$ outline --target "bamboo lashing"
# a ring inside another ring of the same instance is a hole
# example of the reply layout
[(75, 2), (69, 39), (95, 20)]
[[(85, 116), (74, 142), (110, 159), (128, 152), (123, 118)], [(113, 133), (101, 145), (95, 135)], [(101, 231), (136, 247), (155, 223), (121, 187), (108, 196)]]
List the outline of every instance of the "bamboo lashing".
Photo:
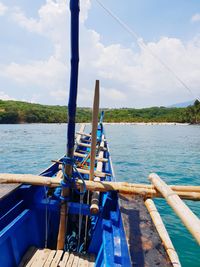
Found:
[[(152, 187), (150, 188), (144, 188), (142, 184), (138, 184), (123, 182), (111, 182), (105, 181), (97, 182), (89, 181), (85, 180), (87, 190), (104, 192), (111, 191), (117, 191), (126, 194), (141, 195), (147, 198), (148, 197), (152, 198), (159, 197), (163, 197), (157, 189)], [(16, 174), (0, 173), (0, 184), (6, 184), (19, 183), (30, 184), (40, 186), (45, 186), (53, 188), (60, 186), (61, 179), (46, 177), (48, 176), (43, 176), (28, 174)], [(190, 192), (190, 186), (188, 186), (188, 192), (186, 190), (187, 186), (184, 186), (184, 191), (178, 191), (175, 189), (181, 187), (173, 185), (174, 191), (183, 199), (196, 200), (200, 200), (200, 192)], [(78, 179), (77, 183), (77, 187), (81, 187), (79, 186), (82, 185), (82, 181)], [(193, 186), (194, 190), (199, 190), (199, 186)]]
[[(58, 234), (57, 241), (57, 249), (59, 250), (64, 248), (65, 238), (65, 234), (67, 231), (68, 210), (68, 206), (66, 201), (62, 200), (61, 202), (60, 211), (60, 221)], [(65, 198), (69, 196), (70, 194), (70, 189), (68, 188), (63, 187), (62, 189), (61, 196)], [(66, 165), (65, 168), (65, 172), (69, 178), (72, 174), (72, 166), (70, 165)], [(74, 148), (67, 152), (68, 157), (73, 158), (74, 154)], [(84, 131), (85, 127), (85, 124), (81, 125), (81, 131)], [(65, 177), (63, 177), (64, 182), (66, 182), (65, 179)]]
[[(92, 195), (91, 202), (90, 210), (91, 214), (97, 214), (99, 211), (99, 198), (100, 192), (98, 191), (94, 191)], [(100, 172), (102, 172), (103, 166), (103, 162), (99, 162), (98, 161), (96, 170)], [(102, 140), (100, 146), (100, 147), (104, 147), (104, 135), (102, 135)], [(102, 152), (101, 150), (99, 153), (99, 158), (103, 158), (104, 154), (103, 150)], [(95, 176), (94, 181), (100, 181), (100, 178)]]
[(186, 227), (190, 232), (196, 240), (199, 245), (200, 245), (200, 221), (199, 219), (179, 197), (176, 192), (171, 189), (158, 175), (153, 173), (149, 175), (149, 180), (153, 183), (156, 188), (163, 196), (166, 200), (167, 202), (172, 208), (181, 220)]
[(168, 233), (157, 209), (152, 199), (147, 199), (145, 202), (145, 206), (146, 206), (149, 212), (155, 226), (160, 237), (168, 255), (173, 266), (176, 267), (181, 267), (181, 265), (179, 259), (179, 258), (173, 245)]

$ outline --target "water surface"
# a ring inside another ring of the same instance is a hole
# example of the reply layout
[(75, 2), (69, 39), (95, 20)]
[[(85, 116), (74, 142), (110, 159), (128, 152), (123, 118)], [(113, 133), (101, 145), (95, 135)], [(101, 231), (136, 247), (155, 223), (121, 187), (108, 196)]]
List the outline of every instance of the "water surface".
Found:
[[(107, 138), (110, 148), (116, 177), (118, 181), (139, 182), (148, 182), (147, 178), (150, 172), (157, 172), (168, 184), (196, 185), (200, 185), (200, 126), (180, 125), (119, 125), (105, 125)], [(31, 173), (36, 174), (40, 172), (50, 164), (52, 159), (57, 159), (65, 153), (66, 141), (66, 124), (22, 124), (20, 125), (0, 125), (0, 172), (27, 173)], [(181, 221), (175, 216), (173, 212), (164, 201), (159, 199), (156, 203), (180, 257), (181, 262), (183, 267), (200, 267), (200, 249), (194, 240), (188, 232), (182, 225)], [(199, 202), (185, 201), (195, 213), (200, 218), (200, 206)]]

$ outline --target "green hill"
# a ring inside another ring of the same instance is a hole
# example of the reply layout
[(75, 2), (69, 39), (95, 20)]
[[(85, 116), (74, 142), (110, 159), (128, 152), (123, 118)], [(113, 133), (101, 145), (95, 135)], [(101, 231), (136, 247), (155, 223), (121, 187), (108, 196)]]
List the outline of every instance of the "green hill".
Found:
[[(105, 117), (104, 121), (109, 122), (177, 122), (200, 123), (200, 102), (196, 100), (193, 106), (186, 108), (177, 108), (155, 107), (139, 109), (130, 108), (110, 109), (105, 109)], [(6, 101), (0, 100), (0, 124), (15, 123), (63, 123), (67, 121), (67, 106), (55, 106), (36, 104), (18, 101)], [(91, 120), (92, 112), (91, 108), (77, 108), (77, 115), (76, 122), (90, 122)]]

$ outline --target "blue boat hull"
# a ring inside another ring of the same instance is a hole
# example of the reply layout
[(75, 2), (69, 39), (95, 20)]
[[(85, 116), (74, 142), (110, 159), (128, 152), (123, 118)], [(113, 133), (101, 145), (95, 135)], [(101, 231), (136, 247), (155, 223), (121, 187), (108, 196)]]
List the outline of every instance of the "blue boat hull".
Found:
[[(30, 246), (34, 246), (38, 248), (44, 248), (46, 244), (48, 248), (56, 249), (57, 238), (60, 215), (60, 200), (46, 188), (42, 186), (20, 185), (18, 188), (0, 201), (0, 262), (2, 267), (9, 267), (18, 266), (23, 256)], [(84, 218), (89, 215), (88, 234), (88, 244), (85, 252), (95, 254), (96, 258), (95, 266), (131, 266), (130, 258), (118, 201), (118, 194), (115, 192), (100, 193), (100, 212), (96, 215), (90, 214), (90, 209), (86, 202), (82, 204), (78, 201), (69, 201), (68, 206), (69, 207), (68, 214), (68, 235), (65, 237), (69, 239), (67, 249), (77, 251), (77, 243), (70, 243), (71, 237), (74, 233), (77, 242), (77, 233), (75, 225), (78, 225), (78, 219), (81, 212), (83, 219), (82, 227), (84, 228)], [(103, 157), (109, 160), (103, 164), (103, 172), (107, 173), (105, 180), (109, 181), (114, 180), (111, 161), (108, 147), (106, 142), (106, 150)], [(54, 177), (59, 170), (59, 163), (55, 163), (39, 175), (43, 176)], [(77, 150), (84, 150), (88, 152), (89, 148), (78, 146)], [(103, 128), (99, 127), (98, 133), (99, 138), (103, 133)], [(84, 242), (84, 229), (82, 229), (81, 242)], [(83, 158), (75, 158), (81, 162)], [(84, 179), (88, 179), (88, 175), (84, 175)], [(74, 200), (79, 197), (75, 196)], [(47, 190), (49, 195), (47, 198)]]

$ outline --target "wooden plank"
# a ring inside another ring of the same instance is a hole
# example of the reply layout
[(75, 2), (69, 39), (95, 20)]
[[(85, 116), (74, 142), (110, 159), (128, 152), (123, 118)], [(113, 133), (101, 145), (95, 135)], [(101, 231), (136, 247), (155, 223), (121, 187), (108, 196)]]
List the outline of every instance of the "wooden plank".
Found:
[(18, 188), (20, 185), (21, 184), (12, 184), (8, 185), (4, 184), (0, 184), (0, 200), (2, 199)]
[(95, 255), (91, 254), (89, 256), (89, 267), (94, 267), (95, 265)]
[(30, 259), (26, 265), (26, 267), (28, 267), (32, 266), (32, 265), (39, 255), (40, 254), (40, 250), (38, 248), (35, 253), (31, 259)]
[(52, 262), (54, 257), (56, 253), (56, 250), (51, 250), (51, 251), (43, 267), (49, 267), (51, 263)]
[(46, 261), (51, 251), (50, 249), (41, 249), (37, 255), (37, 257), (32, 264), (31, 267), (34, 267), (43, 266), (43, 265)]
[(81, 267), (83, 263), (84, 260), (83, 255), (80, 255), (79, 258), (79, 264), (78, 262), (79, 266), (80, 267)]
[(57, 267), (60, 261), (63, 254), (63, 250), (57, 250), (55, 255), (51, 263), (50, 267)]
[(26, 265), (31, 259), (35, 253), (37, 249), (36, 248), (32, 246), (33, 247), (30, 247), (23, 257), (18, 267), (21, 267), (26, 266)]
[(67, 267), (90, 267), (94, 266), (95, 262), (95, 257), (93, 254), (89, 255), (83, 255), (76, 253), (63, 252), (62, 250), (58, 250), (42, 249), (38, 249), (34, 247), (30, 247), (23, 257), (19, 265), (19, 267), (27, 266), (32, 267), (63, 267), (69, 266)]
[(83, 255), (81, 257), (80, 255), (78, 266), (81, 267), (88, 267), (89, 266), (89, 262), (87, 256)]
[(78, 266), (79, 260), (79, 256), (75, 254), (74, 255), (73, 267), (78, 267), (79, 265)]
[(63, 257), (59, 264), (59, 267), (65, 267), (67, 264), (67, 262), (69, 258), (69, 252), (65, 252)]
[(73, 266), (74, 255), (75, 254), (71, 253), (70, 254), (66, 267), (69, 267)]
[(119, 194), (119, 203), (126, 239), (129, 247), (129, 251), (131, 260), (133, 266), (143, 266), (147, 267), (158, 266), (163, 266), (167, 267), (172, 266), (168, 256), (166, 252), (159, 236), (157, 232), (149, 214), (144, 204), (143, 198), (139, 196), (132, 196), (123, 194)]

